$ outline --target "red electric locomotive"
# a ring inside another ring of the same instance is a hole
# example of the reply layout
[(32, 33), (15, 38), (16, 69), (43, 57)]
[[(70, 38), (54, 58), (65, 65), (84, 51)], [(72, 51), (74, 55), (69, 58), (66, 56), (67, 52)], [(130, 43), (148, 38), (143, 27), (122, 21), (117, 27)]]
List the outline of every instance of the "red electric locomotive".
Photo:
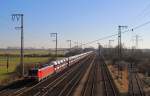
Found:
[(47, 65), (40, 67), (42, 68), (31, 68), (28, 73), (28, 78), (32, 80), (35, 80), (40, 81), (45, 78), (47, 78), (47, 77), (55, 72), (54, 65), (50, 65), (46, 64)]

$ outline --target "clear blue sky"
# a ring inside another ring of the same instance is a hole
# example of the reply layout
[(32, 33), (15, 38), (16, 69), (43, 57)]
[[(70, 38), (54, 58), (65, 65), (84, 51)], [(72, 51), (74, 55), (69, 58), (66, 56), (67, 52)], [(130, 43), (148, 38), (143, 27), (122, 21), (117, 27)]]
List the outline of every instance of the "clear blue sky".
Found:
[[(54, 47), (54, 43), (50, 37), (50, 33), (54, 32), (58, 32), (59, 41), (58, 42), (60, 48), (69, 46), (65, 40), (70, 39), (76, 42), (76, 41), (84, 43), (107, 36), (112, 34), (117, 33), (117, 25), (128, 25), (129, 27), (133, 27), (141, 24), (145, 22), (150, 21), (150, 0), (0, 0), (0, 34), (1, 32), (0, 39), (0, 47), (5, 47), (12, 46), (10, 47), (20, 46), (20, 31), (13, 28), (19, 24), (11, 21), (11, 13), (24, 13), (24, 21), (25, 47), (33, 47), (37, 48), (46, 47), (44, 48)], [(131, 37), (134, 37), (134, 35), (139, 34), (143, 40), (138, 43), (143, 47), (141, 48), (150, 48), (149, 40), (150, 41), (149, 37), (150, 25), (148, 25), (140, 29), (134, 31), (134, 33), (128, 33), (123, 35), (123, 43), (127, 46), (131, 46)], [(99, 42), (103, 44), (103, 45), (107, 44), (109, 39), (107, 39)], [(118, 43), (117, 42), (116, 38), (109, 38), (115, 40), (114, 44)], [(96, 43), (87, 46), (96, 46), (97, 41)]]

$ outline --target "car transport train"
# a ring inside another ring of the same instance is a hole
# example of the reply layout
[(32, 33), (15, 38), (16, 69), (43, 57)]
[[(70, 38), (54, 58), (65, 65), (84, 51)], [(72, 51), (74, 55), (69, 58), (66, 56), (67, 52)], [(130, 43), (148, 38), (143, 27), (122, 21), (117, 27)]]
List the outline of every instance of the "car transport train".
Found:
[(91, 54), (93, 51), (88, 51), (90, 52), (87, 52), (73, 56), (66, 58), (64, 58), (60, 60), (53, 61), (48, 64), (44, 64), (41, 66), (40, 66), (33, 68), (29, 69), (27, 78), (33, 80), (40, 81), (55, 73), (63, 70), (69, 66), (73, 65), (74, 64), (85, 57)]

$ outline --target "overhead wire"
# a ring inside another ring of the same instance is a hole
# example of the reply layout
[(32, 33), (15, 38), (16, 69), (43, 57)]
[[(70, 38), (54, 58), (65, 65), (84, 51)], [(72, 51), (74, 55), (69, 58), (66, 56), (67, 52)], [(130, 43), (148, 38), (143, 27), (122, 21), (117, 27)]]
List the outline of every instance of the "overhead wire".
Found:
[(142, 16), (143, 19), (148, 13), (146, 13), (147, 9), (149, 9), (150, 7), (150, 2), (139, 14), (138, 16)]
[[(147, 25), (150, 24), (150, 21), (149, 21), (147, 22), (146, 22), (137, 26), (130, 29), (128, 29), (122, 32), (123, 33), (131, 32), (132, 31), (138, 29)], [(81, 45), (86, 45), (91, 44), (95, 42), (99, 41), (110, 38), (116, 36), (118, 36), (118, 33), (111, 35), (104, 37), (103, 37), (99, 39), (88, 42), (84, 44)], [(81, 46), (80, 44), (79, 46)]]

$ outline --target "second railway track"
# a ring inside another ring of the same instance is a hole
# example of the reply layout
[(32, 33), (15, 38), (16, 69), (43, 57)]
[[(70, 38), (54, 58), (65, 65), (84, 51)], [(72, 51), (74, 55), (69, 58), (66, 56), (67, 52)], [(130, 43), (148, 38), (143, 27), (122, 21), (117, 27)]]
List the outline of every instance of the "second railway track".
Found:
[(38, 95), (41, 96), (71, 96), (73, 89), (75, 89), (75, 88), (80, 80), (84, 74), (85, 70), (86, 70), (90, 63), (91, 62), (92, 62), (94, 58), (92, 58), (94, 57), (90, 58), (85, 62), (78, 67), (78, 68), (73, 70), (69, 75), (68, 73), (68, 76), (62, 80), (58, 82), (53, 86), (49, 87), (48, 91), (46, 93)]
[[(54, 94), (54, 95), (48, 95), (48, 96), (58, 96), (58, 93), (60, 94), (60, 91), (58, 92), (58, 90), (62, 90), (62, 88), (65, 88), (65, 87), (60, 87), (63, 86), (64, 83), (66, 85), (67, 83), (72, 82), (76, 83), (76, 81), (75, 80), (70, 80), (74, 78), (80, 78), (80, 76), (77, 76), (76, 74), (81, 74), (82, 72), (80, 72), (81, 71), (81, 68), (83, 70), (84, 67), (87, 66), (86, 62), (87, 63), (91, 61), (92, 58), (91, 56), (88, 56), (86, 59), (84, 59), (80, 63), (85, 63), (85, 64), (78, 64), (71, 68), (70, 70), (64, 71), (62, 75), (57, 76), (58, 77), (52, 80), (46, 80), (41, 82), (43, 82), (36, 85), (31, 88), (27, 89), (25, 92), (23, 92), (15, 96), (47, 96), (47, 94), (49, 94), (50, 91), (50, 94)], [(68, 77), (72, 77), (69, 80)], [(61, 89), (58, 89), (61, 88)], [(77, 70), (75, 71), (75, 70)], [(64, 82), (62, 83), (62, 82)], [(65, 92), (67, 92), (65, 91)], [(57, 94), (55, 95), (55, 94)], [(90, 57), (91, 57), (91, 58)], [(66, 81), (67, 81), (67, 82)], [(72, 83), (71, 83), (72, 84)], [(63, 93), (64, 94), (64, 93)], [(65, 96), (66, 96), (66, 95)]]
[(110, 74), (106, 64), (105, 65), (104, 58), (101, 58), (101, 71), (103, 82), (104, 92), (104, 96), (118, 96), (118, 94), (113, 83), (113, 81)]
[(106, 64), (105, 63), (103, 58), (98, 56), (96, 57), (98, 58), (96, 58), (90, 71), (86, 81), (83, 88), (82, 87), (81, 96), (118, 96), (118, 94), (114, 84), (111, 76), (108, 69)]
[(133, 79), (130, 79), (130, 84), (131, 90), (129, 90), (129, 96), (145, 96), (145, 91), (144, 93), (143, 86), (142, 87), (140, 79), (137, 74), (137, 73), (132, 73), (132, 77), (131, 78)]
[(96, 90), (96, 86), (97, 80), (96, 82), (97, 78), (97, 73), (98, 65), (96, 61), (96, 58), (93, 63), (93, 65), (87, 78), (87, 80), (83, 89), (82, 88), (81, 96), (95, 96)]

